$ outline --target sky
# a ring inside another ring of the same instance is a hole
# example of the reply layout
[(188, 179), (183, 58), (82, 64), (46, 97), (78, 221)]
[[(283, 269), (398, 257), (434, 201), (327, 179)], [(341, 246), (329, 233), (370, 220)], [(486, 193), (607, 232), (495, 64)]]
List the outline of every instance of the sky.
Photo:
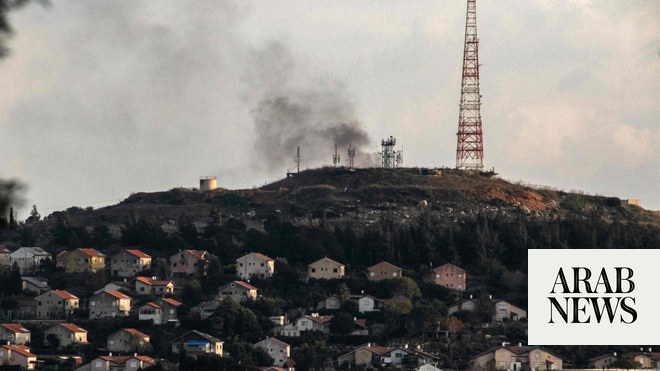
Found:
[[(358, 166), (371, 166), (382, 139), (393, 135), (404, 152), (404, 166), (454, 167), (455, 159), (466, 4), (463, 0), (203, 1), (171, 1), (97, 0), (72, 2), (52, 1), (49, 6), (33, 4), (16, 11), (10, 17), (15, 33), (8, 43), (12, 53), (0, 63), (0, 178), (18, 178), (27, 184), (26, 203), (19, 216), (25, 218), (34, 203), (43, 215), (72, 206), (95, 207), (114, 204), (134, 193), (198, 186), (200, 176), (215, 175), (221, 188), (255, 188), (280, 178), (294, 165), (295, 146), (301, 146), (302, 169), (331, 164), (335, 141), (345, 162), (348, 143), (359, 148)], [(641, 0), (561, 0), (477, 1), (485, 167), (495, 169), (503, 179), (568, 191), (640, 199), (644, 208), (660, 210), (660, 39), (660, 2)]]

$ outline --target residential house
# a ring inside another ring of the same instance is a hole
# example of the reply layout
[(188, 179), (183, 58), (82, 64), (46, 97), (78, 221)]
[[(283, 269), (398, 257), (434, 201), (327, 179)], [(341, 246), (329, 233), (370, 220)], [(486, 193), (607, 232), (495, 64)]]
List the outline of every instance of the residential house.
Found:
[(434, 283), (454, 290), (463, 291), (466, 289), (466, 271), (459, 267), (450, 263), (446, 263), (432, 270), (431, 275)]
[(97, 294), (96, 294), (89, 298), (89, 319), (95, 319), (111, 317), (128, 317), (131, 307), (131, 299), (129, 296), (117, 291), (103, 291)]
[(142, 321), (143, 320), (147, 320), (145, 321), (151, 320), (156, 326), (163, 323), (162, 316), (163, 318), (161, 306), (157, 304), (152, 302), (148, 302), (138, 308), (138, 319)]
[(368, 268), (367, 269), (367, 276), (369, 280), (373, 281), (377, 281), (387, 279), (393, 279), (402, 277), (402, 269), (386, 261), (381, 262)]
[(283, 336), (299, 337), (303, 331), (320, 331), (327, 335), (329, 334), (329, 323), (333, 316), (319, 316), (317, 312), (310, 315), (304, 315), (279, 329), (279, 334)]
[(275, 366), (284, 366), (290, 356), (290, 351), (291, 347), (290, 345), (275, 338), (269, 337), (256, 343), (254, 346), (265, 349), (269, 355), (273, 358)]
[(216, 311), (222, 304), (224, 300), (223, 298), (215, 298), (208, 301), (204, 301), (199, 304), (195, 307), (191, 309), (191, 312), (198, 313), (200, 320), (204, 320), (208, 318), (213, 315)]
[(31, 342), (31, 332), (27, 329), (21, 325), (12, 323), (5, 323), (0, 325), (0, 341), (6, 344), (10, 343), (13, 344), (24, 345)]
[(170, 270), (172, 274), (187, 275), (194, 275), (198, 274), (205, 275), (210, 255), (206, 250), (184, 250), (178, 252), (170, 257)]
[(131, 356), (117, 356), (111, 354), (107, 356), (101, 356), (92, 360), (91, 362), (76, 369), (76, 371), (136, 371), (145, 369), (156, 364), (156, 360), (147, 356), (141, 356), (136, 354)]
[(0, 364), (7, 365), (19, 366), (23, 369), (28, 370), (34, 370), (36, 367), (37, 359), (37, 355), (32, 354), (29, 347), (22, 345), (2, 345), (0, 348)]
[(333, 295), (329, 297), (318, 302), (315, 308), (317, 310), (323, 310), (321, 309), (330, 310), (336, 310), (340, 309), (342, 304), (341, 300), (339, 296)]
[(172, 281), (158, 280), (154, 277), (137, 277), (135, 281), (135, 290), (138, 295), (148, 295), (161, 296), (175, 293), (174, 292), (174, 284)]
[(611, 368), (611, 364), (617, 361), (617, 357), (612, 354), (603, 354), (605, 355), (600, 355), (589, 359), (588, 367), (591, 368), (602, 369), (607, 368)]
[[(494, 308), (494, 313), (491, 321), (500, 322), (506, 319), (515, 320), (519, 320), (526, 317), (526, 311), (500, 299), (488, 299)], [(478, 306), (477, 300), (470, 298), (471, 299), (464, 300), (448, 308), (448, 316), (460, 311), (474, 312)]]
[(218, 288), (218, 296), (221, 298), (231, 297), (234, 301), (239, 302), (246, 298), (254, 300), (257, 296), (257, 288), (246, 283), (241, 281), (234, 281), (229, 283)]
[(358, 306), (358, 310), (360, 313), (380, 311), (385, 307), (384, 302), (374, 297), (367, 295), (357, 297)]
[(119, 291), (127, 293), (132, 291), (135, 286), (133, 282), (128, 280), (124, 279), (124, 281), (112, 281), (107, 283), (102, 287), (94, 292), (95, 295), (103, 291)]
[(353, 331), (348, 335), (353, 336), (367, 336), (369, 335), (369, 331), (367, 326), (366, 319), (358, 319), (354, 318), (354, 327)]
[(143, 305), (138, 308), (138, 320), (151, 320), (156, 325), (168, 323), (169, 322), (178, 320), (178, 309), (182, 304), (174, 299), (168, 298), (161, 298), (156, 303), (150, 302)]
[(158, 303), (161, 308), (161, 323), (167, 323), (171, 321), (178, 321), (178, 308), (183, 304), (174, 299), (168, 298), (162, 298), (158, 300)]
[(145, 347), (149, 344), (150, 340), (149, 336), (135, 329), (130, 328), (126, 329), (122, 329), (112, 334), (107, 337), (107, 351), (130, 353), (137, 352), (139, 353), (144, 351)]
[(489, 350), (480, 354), (472, 360), (472, 370), (479, 370), (508, 369), (514, 371), (549, 370), (559, 370), (563, 369), (563, 360), (557, 356), (540, 347), (532, 346), (500, 346)]
[[(346, 366), (359, 366), (367, 368), (371, 366), (380, 366), (385, 363), (389, 363), (392, 364), (392, 358), (394, 358), (396, 363), (398, 358), (397, 355), (407, 353), (400, 348), (396, 347), (383, 347), (372, 343), (368, 343), (338, 357), (338, 364), (340, 368)], [(400, 362), (394, 364), (400, 364)]]
[(10, 259), (11, 250), (10, 250), (4, 245), (0, 244), (0, 265), (9, 267), (11, 266)]
[(473, 311), (475, 311), (477, 307), (477, 301), (471, 298), (470, 299), (464, 300), (456, 304), (449, 307), (448, 310), (448, 315), (451, 315), (459, 311), (475, 312)]
[(34, 271), (41, 266), (42, 262), (52, 259), (52, 255), (39, 247), (21, 247), (10, 254), (9, 266), (13, 266), (15, 262), (20, 270), (21, 274), (26, 274)]
[(48, 280), (44, 278), (38, 277), (21, 277), (22, 283), (22, 287), (23, 291), (28, 292), (34, 293), (39, 295), (52, 289), (48, 285)]
[(57, 255), (57, 267), (63, 268), (67, 273), (72, 273), (88, 271), (93, 272), (101, 271), (105, 269), (105, 255), (94, 249), (77, 249), (70, 251), (64, 251)]
[(526, 311), (511, 304), (503, 300), (493, 300), (495, 308), (495, 313), (493, 316), (493, 321), (500, 322), (506, 319), (515, 320), (519, 320), (526, 317)]
[(634, 353), (632, 359), (637, 362), (641, 363), (641, 368), (660, 369), (660, 352), (652, 352), (650, 347), (648, 352)]
[(134, 277), (139, 273), (150, 268), (152, 261), (152, 257), (138, 250), (123, 250), (110, 258), (111, 272), (114, 277)]
[(195, 356), (202, 354), (215, 354), (222, 357), (223, 353), (223, 346), (224, 342), (210, 335), (196, 330), (192, 330), (187, 332), (180, 336), (172, 340), (172, 352), (179, 354), (183, 348), (187, 355)]
[(313, 262), (308, 265), (308, 277), (316, 279), (334, 279), (343, 277), (344, 275), (345, 266), (342, 264), (326, 257)]
[(256, 276), (260, 278), (270, 278), (274, 273), (274, 259), (271, 258), (260, 253), (251, 253), (236, 259), (236, 273), (241, 279), (245, 280), (249, 279), (253, 276)]
[(80, 345), (87, 344), (87, 331), (74, 324), (68, 323), (59, 324), (49, 328), (44, 332), (45, 340), (50, 344), (52, 338), (57, 339), (60, 349), (72, 345)]
[(36, 312), (37, 316), (37, 319), (63, 319), (73, 314), (75, 310), (79, 308), (79, 298), (64, 290), (52, 290), (34, 298), (37, 304)]

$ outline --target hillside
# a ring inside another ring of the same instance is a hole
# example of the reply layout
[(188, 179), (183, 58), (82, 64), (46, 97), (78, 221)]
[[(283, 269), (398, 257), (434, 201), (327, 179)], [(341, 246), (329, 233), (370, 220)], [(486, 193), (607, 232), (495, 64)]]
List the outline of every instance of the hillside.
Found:
[[(269, 317), (284, 315), (291, 319), (315, 310), (317, 303), (331, 295), (369, 294), (388, 304), (380, 313), (364, 314), (347, 304), (340, 309), (344, 316), (382, 325), (382, 333), (361, 337), (330, 336), (327, 345), (310, 352), (293, 351), (297, 364), (304, 364), (311, 358), (335, 358), (355, 345), (369, 342), (409, 344), (424, 342), (424, 348), (439, 356), (448, 369), (453, 358), (459, 369), (466, 369), (471, 358), (497, 344), (526, 341), (526, 323), (515, 322), (482, 326), (491, 312), (455, 314), (465, 340), (451, 338), (457, 345), (453, 353), (447, 349), (445, 339), (426, 339), (427, 332), (450, 328), (447, 308), (471, 296), (489, 304), (491, 296), (527, 310), (527, 251), (536, 248), (657, 248), (660, 244), (660, 217), (638, 207), (622, 204), (618, 198), (595, 196), (529, 187), (473, 172), (450, 169), (347, 169), (323, 168), (303, 172), (257, 189), (203, 191), (178, 188), (163, 192), (133, 194), (119, 204), (94, 210), (74, 207), (50, 215), (43, 220), (20, 225), (0, 235), (0, 243), (12, 250), (20, 246), (40, 246), (54, 254), (78, 248), (94, 248), (109, 257), (128, 247), (138, 249), (154, 258), (153, 268), (145, 276), (171, 277), (167, 259), (183, 249), (207, 250), (212, 255), (208, 275), (178, 283), (175, 299), (185, 303), (187, 310), (216, 297), (219, 287), (237, 279), (236, 259), (250, 252), (259, 252), (275, 259), (275, 274), (271, 279), (252, 277), (249, 284), (258, 287), (261, 298), (257, 303), (229, 304), (216, 312), (231, 326), (218, 330), (188, 313), (179, 330), (162, 332), (164, 338), (173, 339), (186, 329), (203, 329), (237, 347), (243, 340), (254, 343), (273, 331)], [(80, 298), (88, 298), (109, 280), (109, 270), (93, 274), (65, 273), (51, 264), (38, 271), (55, 287), (64, 288)], [(457, 292), (433, 283), (430, 278), (431, 269), (450, 262), (466, 270), (466, 292)], [(324, 257), (339, 261), (347, 268), (343, 279), (300, 281), (308, 272), (308, 264)], [(364, 270), (384, 260), (401, 268), (404, 279), (369, 281)], [(570, 347), (554, 347), (568, 362), (586, 366), (589, 357), (623, 349), (596, 348), (577, 353)], [(316, 343), (309, 338), (285, 338), (300, 349)], [(92, 360), (106, 339), (99, 335), (86, 356)], [(170, 344), (156, 345), (154, 352), (158, 357), (169, 357)], [(78, 318), (85, 328), (107, 325)], [(4, 281), (11, 282), (10, 272), (5, 271)], [(152, 299), (137, 296), (140, 304)], [(12, 285), (0, 289), (9, 295)], [(114, 331), (125, 324), (114, 323)], [(237, 354), (236, 348), (228, 348), (230, 353)]]
[(344, 223), (348, 221), (358, 228), (367, 226), (379, 218), (385, 209), (390, 216), (404, 223), (425, 210), (462, 219), (478, 213), (501, 213), (539, 217), (565, 218), (570, 217), (593, 217), (594, 212), (604, 221), (633, 222), (660, 228), (660, 217), (636, 206), (624, 205), (616, 198), (570, 193), (555, 190), (534, 188), (480, 175), (476, 172), (451, 169), (432, 170), (412, 168), (390, 169), (373, 168), (350, 171), (346, 169), (324, 168), (305, 171), (257, 189), (237, 190), (218, 189), (208, 192), (178, 188), (163, 192), (133, 194), (119, 204), (94, 210), (74, 208), (54, 213), (37, 227), (51, 226), (63, 214), (73, 225), (90, 227), (102, 223), (116, 230), (122, 225), (138, 219), (146, 219), (154, 223), (171, 224), (182, 219), (192, 219), (200, 229), (209, 222), (211, 213), (237, 217), (257, 229), (263, 218), (275, 214), (296, 224), (315, 224), (322, 217), (326, 223)]

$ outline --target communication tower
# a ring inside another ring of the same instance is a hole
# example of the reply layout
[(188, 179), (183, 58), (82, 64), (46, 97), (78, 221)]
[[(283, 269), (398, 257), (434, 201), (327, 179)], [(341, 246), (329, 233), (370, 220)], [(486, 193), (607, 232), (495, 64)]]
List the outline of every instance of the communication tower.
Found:
[(348, 162), (348, 167), (349, 169), (353, 169), (354, 167), (354, 160), (356, 153), (356, 148), (354, 147), (352, 147), (352, 143), (349, 143), (348, 154), (349, 159)]
[[(287, 177), (290, 177), (298, 173), (300, 173), (300, 162), (301, 158), (300, 151), (300, 146), (298, 146), (297, 149), (296, 155), (294, 158), (296, 164), (294, 168), (289, 169), (287, 172)], [(293, 171), (295, 168), (296, 172), (294, 173)]]
[(396, 139), (391, 136), (387, 139), (384, 139), (381, 141), (382, 151), (381, 150), (382, 166), (384, 168), (393, 168), (400, 167), (403, 162), (403, 150), (395, 150)]
[(483, 170), (483, 143), (482, 120), (480, 111), (481, 101), (479, 82), (479, 71), (477, 25), (476, 18), (476, 0), (467, 0), (467, 8), (462, 77), (459, 120), (458, 126), (457, 139), (456, 168), (463, 169)]
[(336, 166), (340, 164), (340, 155), (338, 151), (337, 145), (335, 142), (335, 151), (333, 157), (333, 163), (334, 167), (338, 167)]

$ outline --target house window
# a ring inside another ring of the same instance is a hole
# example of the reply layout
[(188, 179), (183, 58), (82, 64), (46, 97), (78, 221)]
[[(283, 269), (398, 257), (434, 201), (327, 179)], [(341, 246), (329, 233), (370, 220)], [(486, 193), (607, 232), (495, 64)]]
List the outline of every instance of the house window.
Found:
[(335, 267), (333, 270), (334, 273), (337, 273), (338, 271), (337, 267), (336, 269)]
[(393, 277), (397, 277), (398, 275), (398, 273), (397, 272), (393, 272)]
[(131, 367), (133, 368), (137, 367), (137, 362), (133, 361), (131, 363)]
[(374, 272), (370, 272), (370, 276), (372, 277), (376, 275), (375, 274)]
[(536, 351), (538, 352), (535, 352), (535, 357), (536, 359), (540, 358), (540, 352)]
[(261, 263), (261, 267), (264, 267), (264, 263)]
[(311, 268), (311, 272), (314, 273), (316, 272), (316, 268)]

